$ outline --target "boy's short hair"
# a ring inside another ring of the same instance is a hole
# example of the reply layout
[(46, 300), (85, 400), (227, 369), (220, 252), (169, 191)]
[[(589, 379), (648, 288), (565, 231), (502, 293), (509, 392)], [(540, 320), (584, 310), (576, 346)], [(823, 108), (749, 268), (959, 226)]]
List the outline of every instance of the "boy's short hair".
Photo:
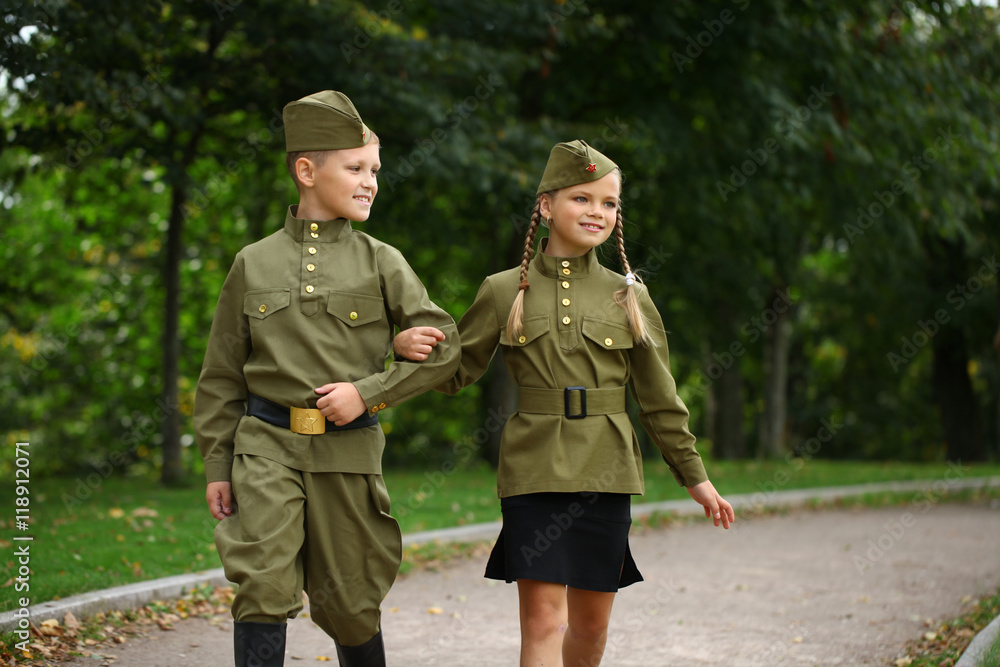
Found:
[[(322, 168), (330, 156), (336, 150), (304, 150), (302, 151), (295, 151), (286, 153), (286, 167), (291, 178), (295, 184), (297, 189), (301, 192), (301, 185), (296, 174), (295, 165), (296, 161), (300, 158), (306, 158), (313, 162), (317, 168)], [(379, 136), (369, 130), (370, 134), (369, 144), (374, 144), (380, 146)]]

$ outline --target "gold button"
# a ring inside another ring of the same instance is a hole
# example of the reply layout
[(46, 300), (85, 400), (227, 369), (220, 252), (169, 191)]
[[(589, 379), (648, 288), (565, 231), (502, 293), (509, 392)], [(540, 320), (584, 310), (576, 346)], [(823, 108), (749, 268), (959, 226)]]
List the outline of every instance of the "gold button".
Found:
[(379, 405), (379, 409), (384, 409), (388, 406), (384, 402)]
[(371, 412), (374, 414), (378, 412), (379, 411), (379, 407), (378, 406), (374, 406), (371, 408)]
[(568, 268), (565, 268), (561, 270), (564, 275), (569, 275), (571, 274), (571, 270)]
[(309, 254), (314, 255), (317, 253), (317, 249), (314, 247), (309, 247), (308, 250)]
[(561, 284), (564, 289), (568, 289), (570, 287), (570, 283), (567, 281), (562, 281), (562, 283)]
[(312, 232), (311, 235), (312, 238), (319, 238), (319, 234), (315, 232)]
[(613, 344), (613, 340), (609, 337), (604, 340), (606, 346), (610, 346)]
[(526, 337), (522, 335), (518, 338), (518, 342), (522, 344), (524, 344), (526, 341)]
[(310, 226), (310, 230), (314, 232), (318, 230), (319, 229), (319, 225), (317, 223), (313, 222)]
[(567, 260), (563, 260), (560, 264), (564, 267), (568, 267), (570, 266), (570, 262)]
[(267, 306), (262, 304), (261, 306), (260, 304), (259, 311), (261, 313), (265, 313), (267, 309)]
[(571, 302), (570, 299), (566, 298), (565, 297), (562, 301), (562, 305), (567, 306), (569, 306)]
[(309, 272), (311, 272), (315, 271), (315, 267), (316, 268), (314, 264), (311, 263), (306, 265), (308, 266), (306, 267)]
[(353, 311), (349, 314), (349, 318), (352, 320), (356, 320), (358, 317), (358, 313), (354, 311)]
[(562, 319), (562, 323), (565, 325), (566, 325), (570, 324), (571, 320), (572, 319), (568, 316), (567, 316)]
[(313, 293), (315, 288), (314, 287), (313, 285), (309, 285), (305, 287), (307, 293)]

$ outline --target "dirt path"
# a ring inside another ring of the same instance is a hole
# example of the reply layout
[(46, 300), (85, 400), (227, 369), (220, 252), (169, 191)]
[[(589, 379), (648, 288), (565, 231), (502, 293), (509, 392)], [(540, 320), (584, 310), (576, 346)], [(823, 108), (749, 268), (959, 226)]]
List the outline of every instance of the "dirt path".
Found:
[[(898, 656), (902, 645), (926, 631), (924, 620), (944, 620), (967, 609), (962, 598), (995, 592), (1000, 582), (1000, 507), (951, 504), (882, 509), (808, 512), (754, 519), (727, 533), (702, 523), (633, 532), (632, 550), (646, 581), (622, 591), (616, 601), (604, 665), (639, 666), (690, 665), (885, 665)], [(383, 623), (390, 666), (516, 666), (519, 642), (516, 587), (483, 580), (484, 559), (455, 562), (445, 572), (416, 574), (398, 580), (385, 601)], [(120, 667), (196, 667), (232, 665), (231, 622), (218, 627), (198, 619), (180, 622), (172, 632), (160, 632), (100, 651)], [(290, 623), (286, 665), (314, 663), (320, 655), (336, 660), (332, 643), (309, 619), (300, 617)], [(95, 666), (103, 663), (90, 656), (67, 664)]]

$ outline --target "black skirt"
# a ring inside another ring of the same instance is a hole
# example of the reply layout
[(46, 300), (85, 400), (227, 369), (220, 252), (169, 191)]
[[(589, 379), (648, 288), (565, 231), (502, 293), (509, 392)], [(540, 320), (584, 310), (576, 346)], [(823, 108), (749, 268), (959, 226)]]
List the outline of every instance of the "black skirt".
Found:
[(615, 592), (620, 588), (643, 580), (629, 550), (628, 535), (631, 523), (630, 496), (625, 494), (585, 492), (581, 493), (540, 493), (515, 496), (501, 499), (503, 526), (487, 565), (485, 577), (510, 582), (525, 579), (562, 584), (578, 589), (602, 592)]

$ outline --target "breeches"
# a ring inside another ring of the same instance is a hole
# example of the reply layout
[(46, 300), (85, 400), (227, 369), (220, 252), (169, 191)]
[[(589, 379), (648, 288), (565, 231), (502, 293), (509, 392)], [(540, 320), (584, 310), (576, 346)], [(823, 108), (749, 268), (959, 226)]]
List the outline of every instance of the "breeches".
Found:
[(220, 521), (215, 530), (215, 541), (228, 579), (239, 586), (231, 610), (236, 621), (280, 623), (302, 611), (302, 590), (308, 594), (312, 620), (342, 646), (357, 646), (374, 636), (380, 630), (380, 606), (396, 576), (401, 559), (401, 535), (397, 522), (389, 514), (389, 498), (381, 475), (346, 473), (311, 473), (294, 470), (263, 457), (239, 454), (233, 462), (232, 487), (236, 506), (234, 514)]

